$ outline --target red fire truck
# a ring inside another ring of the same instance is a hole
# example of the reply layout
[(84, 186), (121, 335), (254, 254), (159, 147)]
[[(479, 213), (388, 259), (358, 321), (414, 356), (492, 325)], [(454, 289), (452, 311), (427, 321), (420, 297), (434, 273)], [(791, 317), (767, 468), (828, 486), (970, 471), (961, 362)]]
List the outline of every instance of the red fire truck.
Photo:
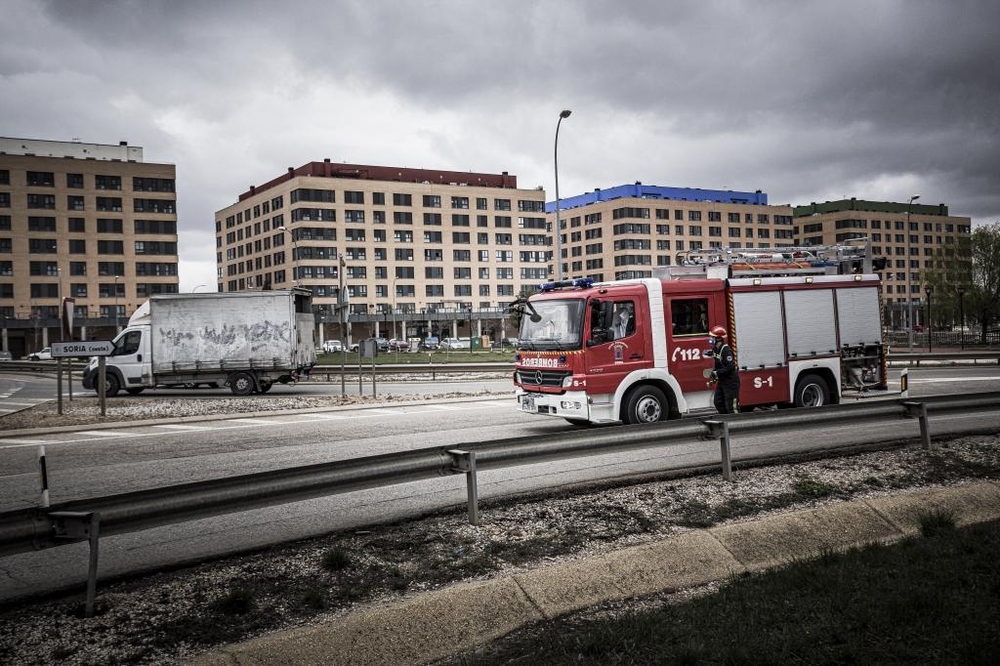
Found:
[(741, 372), (740, 405), (745, 412), (760, 406), (819, 406), (838, 402), (846, 392), (886, 390), (887, 373), (882, 332), (879, 276), (874, 273), (867, 243), (817, 247), (697, 251), (678, 255), (678, 264), (657, 277), (597, 283), (585, 277), (542, 284), (538, 293), (514, 303), (521, 316), (514, 377), (518, 407), (523, 412), (561, 417), (575, 424), (608, 423), (651, 423), (713, 408), (713, 388), (705, 380), (714, 363), (709, 354), (709, 330), (716, 325), (725, 326)]

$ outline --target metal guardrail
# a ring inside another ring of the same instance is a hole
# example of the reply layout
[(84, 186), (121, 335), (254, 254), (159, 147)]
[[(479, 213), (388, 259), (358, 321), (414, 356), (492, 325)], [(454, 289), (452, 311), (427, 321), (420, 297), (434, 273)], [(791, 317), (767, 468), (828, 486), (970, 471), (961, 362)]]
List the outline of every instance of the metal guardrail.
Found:
[(949, 362), (953, 364), (968, 365), (978, 365), (981, 361), (985, 364), (1000, 365), (1000, 350), (980, 350), (982, 351), (944, 352), (891, 352), (888, 357), (890, 365), (897, 366), (903, 365), (920, 367), (921, 362)]
[(681, 440), (719, 438), (721, 446), (721, 465), (724, 479), (731, 480), (730, 439), (734, 434), (771, 431), (790, 426), (814, 426), (834, 422), (883, 421), (919, 417), (923, 448), (932, 448), (928, 423), (928, 413), (995, 411), (1000, 407), (1000, 393), (928, 397), (919, 402), (902, 399), (801, 410), (750, 413), (619, 428), (606, 428), (486, 442), (470, 442), (457, 447), (435, 447), (265, 472), (62, 503), (48, 507), (0, 513), (0, 555), (18, 554), (81, 541), (90, 541), (90, 556), (85, 614), (92, 617), (96, 592), (99, 538), (204, 518), (348, 492), (464, 473), (467, 478), (469, 522), (479, 524), (477, 471), (671, 444)]
[[(444, 375), (476, 373), (513, 373), (514, 362), (413, 363), (378, 364), (373, 367), (376, 376), (384, 376), (404, 374), (417, 374), (428, 375), (431, 380)], [(926, 362), (962, 365), (1000, 365), (1000, 350), (975, 350), (971, 351), (925, 352), (889, 352), (888, 361), (892, 367), (919, 367)], [(57, 361), (0, 361), (0, 370), (21, 371), (55, 372)], [(341, 373), (340, 364), (316, 365), (312, 371), (311, 376), (331, 381), (334, 376), (339, 380)], [(366, 364), (359, 369), (357, 363), (344, 366), (344, 377), (355, 377), (360, 373), (364, 376), (371, 376), (373, 366)], [(72, 362), (73, 371), (82, 371), (87, 362)]]
[(749, 413), (627, 427), (604, 428), (486, 442), (469, 442), (456, 447), (435, 447), (264, 472), (61, 503), (48, 507), (0, 513), (0, 555), (23, 553), (90, 538), (86, 527), (98, 515), (101, 537), (219, 515), (353, 491), (470, 472), (495, 469), (670, 444), (682, 440), (717, 438), (722, 423), (729, 435), (779, 430), (789, 426), (813, 426), (832, 422), (883, 421), (937, 413), (987, 411), (1000, 409), (999, 393), (938, 396), (917, 401), (898, 399), (812, 409)]

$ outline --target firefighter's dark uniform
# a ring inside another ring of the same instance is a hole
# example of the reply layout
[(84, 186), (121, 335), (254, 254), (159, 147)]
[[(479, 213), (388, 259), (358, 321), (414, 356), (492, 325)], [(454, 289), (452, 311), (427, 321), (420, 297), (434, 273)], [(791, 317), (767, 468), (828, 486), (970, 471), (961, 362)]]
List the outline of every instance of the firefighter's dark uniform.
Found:
[(714, 365), (714, 371), (717, 383), (714, 395), (714, 403), (717, 410), (720, 414), (729, 413), (739, 413), (739, 400), (740, 380), (734, 355), (730, 346), (724, 342), (720, 345), (716, 345), (713, 349)]

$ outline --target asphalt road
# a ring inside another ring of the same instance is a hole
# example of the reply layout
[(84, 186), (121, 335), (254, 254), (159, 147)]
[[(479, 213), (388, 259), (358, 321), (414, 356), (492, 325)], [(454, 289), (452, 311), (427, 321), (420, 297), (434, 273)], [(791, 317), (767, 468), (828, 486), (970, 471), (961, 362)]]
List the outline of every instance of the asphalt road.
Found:
[[(189, 424), (140, 425), (122, 430), (92, 430), (20, 438), (0, 436), (0, 511), (38, 505), (37, 448), (46, 445), (52, 502), (337, 459), (446, 444), (450, 445), (530, 435), (540, 436), (573, 428), (561, 420), (520, 414), (510, 399), (470, 398), (456, 401), (373, 408), (346, 408), (306, 414), (272, 414)], [(124, 574), (328, 532), (403, 518), (465, 501), (465, 478), (459, 476), (352, 493), (113, 537), (101, 541), (101, 577)], [(482, 499), (595, 479), (718, 463), (717, 443), (694, 441), (663, 447), (519, 467), (479, 474), (479, 491)], [(82, 583), (86, 576), (87, 546), (74, 545), (0, 559), (0, 601)], [(791, 430), (779, 436), (744, 436), (733, 442), (733, 459), (782, 453), (788, 450), (918, 436), (917, 421), (881, 426), (849, 424), (823, 427), (822, 431)], [(1000, 375), (995, 368), (956, 368), (911, 371), (911, 396), (1000, 390)], [(932, 421), (932, 436), (984, 426), (1000, 430), (1000, 416), (987, 417), (942, 416)]]

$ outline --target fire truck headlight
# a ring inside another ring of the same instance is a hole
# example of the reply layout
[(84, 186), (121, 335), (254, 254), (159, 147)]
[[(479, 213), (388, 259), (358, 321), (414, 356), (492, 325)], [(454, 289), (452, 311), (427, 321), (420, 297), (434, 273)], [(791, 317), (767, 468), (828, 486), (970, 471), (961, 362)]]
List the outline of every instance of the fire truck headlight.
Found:
[(578, 411), (582, 409), (582, 404), (578, 401), (564, 400), (560, 402), (560, 409), (570, 411)]
[(566, 376), (562, 381), (562, 388), (571, 388), (573, 384), (573, 377), (571, 376)]

